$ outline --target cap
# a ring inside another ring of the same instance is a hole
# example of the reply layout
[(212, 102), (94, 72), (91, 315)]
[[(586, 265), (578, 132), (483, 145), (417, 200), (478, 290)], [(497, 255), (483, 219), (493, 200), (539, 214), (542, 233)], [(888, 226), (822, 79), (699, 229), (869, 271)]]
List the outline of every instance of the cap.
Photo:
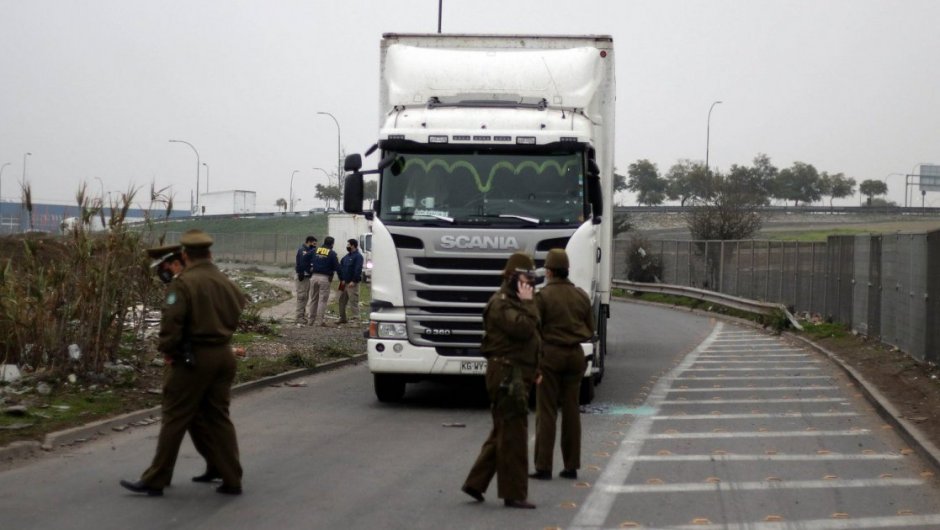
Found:
[(509, 258), (504, 269), (503, 274), (507, 276), (517, 271), (534, 271), (535, 265), (532, 257), (524, 252), (515, 252)]
[(209, 247), (213, 244), (213, 240), (211, 236), (205, 232), (199, 229), (192, 229), (183, 233), (180, 239), (180, 244), (185, 248), (205, 248)]
[(153, 260), (150, 265), (152, 269), (167, 259), (180, 252), (182, 248), (180, 244), (175, 245), (167, 245), (151, 248), (145, 250), (146, 254)]
[(550, 250), (546, 258), (544, 267), (548, 269), (569, 269), (569, 257), (564, 249), (557, 248)]

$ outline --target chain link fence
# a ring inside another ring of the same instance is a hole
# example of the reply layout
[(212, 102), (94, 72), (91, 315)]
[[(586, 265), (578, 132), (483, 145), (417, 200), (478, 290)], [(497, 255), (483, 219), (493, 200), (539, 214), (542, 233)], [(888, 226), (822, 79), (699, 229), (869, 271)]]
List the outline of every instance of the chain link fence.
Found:
[[(824, 242), (747, 240), (733, 241), (651, 240), (645, 251), (658, 257), (662, 265), (662, 283), (707, 289), (731, 295), (787, 305), (795, 312), (808, 312), (848, 326), (865, 335), (879, 338), (921, 360), (940, 362), (940, 231), (927, 233), (843, 236), (831, 236)], [(629, 240), (616, 240), (614, 252), (616, 258), (615, 277), (625, 279)]]

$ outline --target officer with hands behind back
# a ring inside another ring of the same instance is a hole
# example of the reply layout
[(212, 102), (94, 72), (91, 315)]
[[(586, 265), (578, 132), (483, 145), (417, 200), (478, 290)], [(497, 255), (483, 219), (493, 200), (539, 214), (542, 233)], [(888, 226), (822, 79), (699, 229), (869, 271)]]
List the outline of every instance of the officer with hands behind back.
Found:
[(461, 490), (480, 502), (493, 476), (497, 474), (497, 493), (506, 507), (529, 509), (536, 507), (527, 501), (527, 443), (528, 393), (535, 376), (540, 348), (538, 311), (533, 298), (535, 276), (533, 259), (525, 253), (516, 252), (509, 259), (503, 272), (502, 286), (488, 301), (483, 314), (484, 334), (480, 350), (487, 361), (485, 381), (491, 403), (492, 429)]
[(205, 422), (209, 450), (206, 457), (210, 467), (223, 481), (216, 491), (225, 494), (242, 494), (242, 475), (235, 429), (230, 419), (231, 385), (235, 378), (236, 362), (230, 342), (247, 301), (240, 289), (213, 264), (209, 249), (213, 239), (202, 230), (189, 230), (180, 239), (185, 269), (170, 284), (162, 313), (158, 349), (172, 361), (164, 380), (160, 429), (156, 453), (150, 466), (136, 482), (123, 480), (119, 483), (128, 490), (153, 496), (162, 495), (165, 487), (170, 484), (180, 445), (186, 431), (198, 416)]
[(306, 237), (304, 244), (297, 251), (295, 259), (296, 287), (297, 291), (296, 298), (295, 323), (300, 326), (306, 322), (305, 310), (310, 296), (310, 270), (317, 244), (317, 238), (311, 235)]
[(539, 365), (539, 378), (537, 386), (536, 439), (534, 451), (535, 472), (529, 476), (542, 480), (551, 480), (558, 408), (560, 403), (562, 416), (561, 445), (564, 467), (558, 476), (575, 480), (580, 464), (581, 429), (579, 403), (579, 388), (586, 369), (586, 363), (581, 344), (593, 338), (595, 326), (592, 305), (588, 295), (568, 279), (569, 261), (564, 249), (551, 249), (548, 254), (545, 264), (547, 282), (535, 296), (541, 320), (542, 354)]
[(363, 257), (358, 248), (358, 240), (352, 238), (347, 241), (347, 254), (340, 262), (339, 278), (340, 282), (338, 304), (340, 324), (348, 323), (346, 309), (348, 303), (351, 315), (348, 321), (357, 326), (360, 318), (359, 305), (359, 282), (362, 275)]

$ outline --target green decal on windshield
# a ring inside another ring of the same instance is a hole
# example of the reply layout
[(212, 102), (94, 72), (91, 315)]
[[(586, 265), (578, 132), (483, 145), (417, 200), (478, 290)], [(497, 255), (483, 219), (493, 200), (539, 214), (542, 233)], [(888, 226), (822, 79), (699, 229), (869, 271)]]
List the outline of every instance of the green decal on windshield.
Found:
[(441, 159), (434, 159), (428, 162), (418, 158), (410, 158), (405, 163), (403, 171), (407, 171), (410, 166), (417, 165), (424, 169), (426, 173), (435, 167), (439, 167), (452, 175), (455, 169), (462, 168), (466, 169), (473, 175), (478, 191), (482, 193), (490, 192), (496, 171), (506, 169), (518, 176), (524, 169), (531, 168), (536, 174), (541, 175), (550, 167), (554, 168), (559, 175), (564, 175), (567, 169), (575, 165), (576, 161), (570, 160), (562, 164), (554, 160), (546, 160), (540, 163), (530, 160), (523, 161), (517, 164), (507, 161), (500, 161), (492, 166), (485, 184), (475, 166), (465, 160), (461, 160), (449, 163)]

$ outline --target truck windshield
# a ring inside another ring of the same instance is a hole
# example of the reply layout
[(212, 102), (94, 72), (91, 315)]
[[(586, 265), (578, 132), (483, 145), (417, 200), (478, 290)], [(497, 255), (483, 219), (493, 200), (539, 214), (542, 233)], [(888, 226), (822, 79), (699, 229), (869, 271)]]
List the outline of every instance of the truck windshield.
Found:
[(380, 185), (381, 197), (379, 217), (388, 222), (416, 222), (424, 224), (523, 225), (580, 225), (584, 219), (584, 191), (581, 153), (540, 154), (414, 153), (398, 153), (395, 163), (383, 172)]

